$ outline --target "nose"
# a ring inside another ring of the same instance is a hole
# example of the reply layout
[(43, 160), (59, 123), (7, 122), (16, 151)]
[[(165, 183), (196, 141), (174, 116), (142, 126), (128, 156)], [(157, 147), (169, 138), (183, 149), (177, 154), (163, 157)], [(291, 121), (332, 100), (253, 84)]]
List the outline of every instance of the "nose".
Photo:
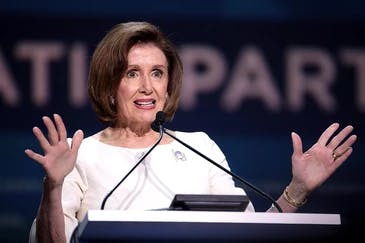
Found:
[(151, 79), (148, 76), (144, 75), (141, 78), (141, 80), (139, 90), (140, 93), (149, 94), (151, 94), (153, 90), (152, 87)]

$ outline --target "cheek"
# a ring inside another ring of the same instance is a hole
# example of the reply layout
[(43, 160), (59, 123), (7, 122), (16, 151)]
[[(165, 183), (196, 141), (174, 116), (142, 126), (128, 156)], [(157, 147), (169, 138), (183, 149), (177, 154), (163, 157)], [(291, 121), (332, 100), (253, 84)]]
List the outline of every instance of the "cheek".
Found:
[(168, 90), (168, 84), (169, 83), (165, 82), (161, 85), (160, 89), (160, 93), (164, 94), (165, 96), (165, 92), (166, 94), (168, 92), (167, 88)]
[(168, 93), (167, 89), (167, 85), (165, 85), (162, 90), (164, 91), (162, 92), (167, 94)]
[(117, 91), (118, 99), (121, 100), (127, 100), (131, 98), (136, 91), (136, 88), (130, 85), (128, 85), (124, 83), (121, 83), (124, 81), (122, 81), (118, 88), (118, 93)]

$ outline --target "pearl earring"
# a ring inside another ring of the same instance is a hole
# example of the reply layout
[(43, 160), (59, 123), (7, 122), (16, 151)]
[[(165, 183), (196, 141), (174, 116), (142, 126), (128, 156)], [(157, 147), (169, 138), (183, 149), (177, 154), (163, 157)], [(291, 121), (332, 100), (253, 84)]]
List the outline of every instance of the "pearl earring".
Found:
[(115, 105), (115, 100), (113, 96), (110, 96), (110, 101), (112, 105)]

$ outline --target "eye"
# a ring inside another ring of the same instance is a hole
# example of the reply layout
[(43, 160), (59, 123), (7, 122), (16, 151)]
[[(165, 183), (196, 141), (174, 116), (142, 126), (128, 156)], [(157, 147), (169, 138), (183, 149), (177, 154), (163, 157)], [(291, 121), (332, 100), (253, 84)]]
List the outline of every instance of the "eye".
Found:
[(138, 76), (137, 70), (131, 69), (133, 70), (128, 70), (126, 74), (126, 77), (129, 78), (134, 78)]
[(153, 77), (160, 78), (163, 76), (163, 71), (159, 69), (155, 69), (154, 71), (153, 69), (152, 75)]

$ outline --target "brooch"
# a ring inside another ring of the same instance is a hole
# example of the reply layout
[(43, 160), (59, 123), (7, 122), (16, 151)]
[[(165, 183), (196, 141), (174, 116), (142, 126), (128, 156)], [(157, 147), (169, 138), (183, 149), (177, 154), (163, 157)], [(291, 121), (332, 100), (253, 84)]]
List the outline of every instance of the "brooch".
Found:
[(174, 151), (173, 149), (173, 153), (176, 161), (186, 161), (186, 158), (184, 153), (180, 151)]

